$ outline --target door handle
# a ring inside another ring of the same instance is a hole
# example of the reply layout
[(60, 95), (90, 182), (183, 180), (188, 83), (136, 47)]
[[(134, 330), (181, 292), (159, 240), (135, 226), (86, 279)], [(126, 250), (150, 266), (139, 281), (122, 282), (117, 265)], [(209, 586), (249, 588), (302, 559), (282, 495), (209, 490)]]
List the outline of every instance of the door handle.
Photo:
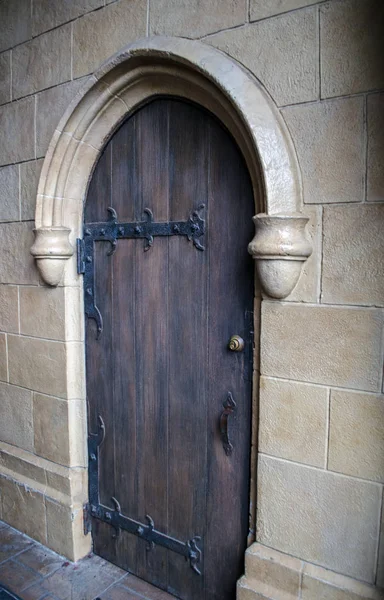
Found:
[(229, 439), (228, 430), (228, 419), (231, 414), (235, 412), (236, 408), (236, 403), (233, 398), (232, 393), (229, 391), (226, 399), (223, 403), (224, 410), (222, 412), (220, 418), (220, 428), (222, 443), (226, 456), (231, 456), (233, 450), (233, 446)]

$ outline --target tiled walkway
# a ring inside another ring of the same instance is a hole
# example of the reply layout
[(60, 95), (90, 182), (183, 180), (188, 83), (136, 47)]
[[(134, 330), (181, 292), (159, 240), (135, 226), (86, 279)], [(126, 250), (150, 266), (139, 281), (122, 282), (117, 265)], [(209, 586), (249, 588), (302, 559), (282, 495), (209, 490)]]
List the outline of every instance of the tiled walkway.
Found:
[(0, 521), (0, 585), (9, 590), (24, 600), (176, 600), (173, 596), (148, 584), (128, 573), (92, 554), (76, 563), (70, 563), (58, 555), (24, 535)]

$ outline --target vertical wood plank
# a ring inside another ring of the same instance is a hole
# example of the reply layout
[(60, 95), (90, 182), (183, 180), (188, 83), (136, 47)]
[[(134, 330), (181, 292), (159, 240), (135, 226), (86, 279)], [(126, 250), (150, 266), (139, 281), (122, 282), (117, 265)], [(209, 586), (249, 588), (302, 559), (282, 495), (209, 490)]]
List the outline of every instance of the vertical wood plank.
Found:
[[(207, 430), (206, 417), (206, 369), (207, 359), (206, 300), (207, 252), (198, 251), (186, 238), (172, 237), (169, 243), (170, 270), (169, 275), (170, 336), (169, 347), (169, 522), (170, 534), (185, 541), (199, 534), (202, 538), (199, 544), (205, 557), (205, 519)], [(207, 131), (203, 113), (194, 106), (170, 100), (170, 216), (172, 220), (186, 220), (192, 211), (208, 200), (207, 145)], [(182, 598), (201, 600), (204, 586), (204, 564), (200, 565), (203, 575), (197, 576), (182, 556), (169, 556), (169, 591)]]
[[(123, 513), (137, 519), (139, 517), (137, 459), (138, 450), (137, 417), (138, 410), (137, 401), (138, 376), (136, 365), (137, 350), (135, 335), (137, 323), (136, 307), (138, 292), (136, 284), (136, 240), (123, 239), (118, 241), (113, 261), (114, 289), (114, 308), (115, 318), (113, 324), (114, 345), (113, 350), (113, 369), (111, 376), (114, 395), (113, 399), (114, 409), (114, 440), (115, 468), (114, 472), (115, 492)], [(136, 141), (136, 121), (130, 118), (113, 137), (110, 143), (112, 147), (112, 172), (111, 176), (112, 194), (112, 204), (116, 211), (120, 221), (133, 221), (136, 217), (140, 195), (137, 166), (135, 157)], [(116, 563), (123, 568), (136, 572), (139, 541), (134, 535), (122, 531), (115, 541)]]
[[(111, 382), (113, 341), (112, 336), (113, 308), (113, 284), (112, 259), (107, 254), (109, 247), (108, 243), (101, 242), (95, 244), (94, 253), (95, 285), (95, 299), (103, 317), (104, 332), (100, 339), (96, 339), (96, 327), (93, 320), (86, 320), (86, 356), (88, 419), (90, 432), (97, 432), (99, 413), (104, 420), (108, 442), (102, 445), (99, 453), (100, 463), (99, 472), (101, 501), (110, 505), (110, 496), (114, 494), (113, 480), (111, 481), (110, 472), (114, 464), (113, 439), (113, 402)], [(107, 147), (101, 157), (97, 166), (89, 190), (86, 208), (86, 220), (91, 222), (106, 218), (107, 213), (106, 208), (111, 204), (111, 154), (110, 147)], [(93, 520), (94, 527), (98, 532), (94, 539), (95, 551), (109, 560), (113, 560), (115, 555), (110, 532), (107, 528)]]
[[(253, 195), (250, 180), (240, 152), (226, 131), (212, 120), (210, 124), (210, 167), (209, 190), (210, 205), (209, 286), (209, 358), (208, 449), (207, 538), (206, 574), (205, 591), (207, 600), (223, 600), (235, 597), (236, 580), (244, 573), (243, 564), (248, 528), (250, 434), (251, 416), (252, 346), (250, 334), (253, 299), (253, 262), (247, 251), (247, 241), (252, 238)], [(225, 455), (219, 430), (219, 419), (229, 390), (237, 404), (236, 412), (228, 418), (229, 435), (233, 448), (232, 456)], [(232, 334), (239, 334), (247, 342), (243, 353), (230, 352), (227, 345)]]
[[(168, 475), (167, 471), (168, 453), (168, 248), (168, 238), (154, 238), (153, 247), (144, 253), (144, 240), (136, 241), (136, 281), (137, 289), (136, 312), (136, 346), (141, 350), (136, 354), (137, 372), (138, 439), (137, 469), (138, 485), (138, 505), (141, 522), (146, 522), (145, 518), (148, 514), (153, 520), (157, 529), (166, 533), (168, 528), (167, 510), (168, 494)], [(155, 221), (167, 221), (169, 217), (168, 200), (168, 102), (160, 100), (150, 104), (136, 115), (136, 156), (141, 195), (139, 203), (141, 216), (146, 208), (151, 208)], [(147, 579), (149, 573), (151, 582), (166, 589), (167, 585), (167, 550), (159, 545), (149, 551), (146, 542), (139, 540), (137, 552), (137, 574)]]
[(84, 209), (84, 221), (88, 223), (108, 220), (108, 214), (107, 209), (111, 201), (111, 144), (108, 144), (101, 155), (97, 164), (89, 185), (87, 196), (87, 200)]

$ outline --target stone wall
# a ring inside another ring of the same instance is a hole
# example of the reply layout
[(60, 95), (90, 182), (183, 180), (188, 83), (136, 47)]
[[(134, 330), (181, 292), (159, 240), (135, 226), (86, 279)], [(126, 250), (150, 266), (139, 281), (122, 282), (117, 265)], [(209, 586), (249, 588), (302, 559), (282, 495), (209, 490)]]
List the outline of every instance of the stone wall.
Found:
[(381, 512), (384, 477), (384, 404), (382, 370), (383, 361), (384, 251), (384, 71), (382, 61), (384, 6), (380, 0), (191, 0), (0, 0), (0, 473), (0, 517), (72, 559), (84, 555), (91, 542), (81, 534), (81, 507), (86, 498), (85, 408), (83, 398), (83, 340), (78, 309), (80, 286), (44, 288), (30, 254), (38, 177), (52, 133), (67, 106), (92, 71), (119, 49), (144, 35), (169, 35), (195, 38), (223, 50), (255, 74), (278, 105), (292, 135), (302, 172), (305, 211), (315, 249), (294, 292), (284, 303), (266, 299), (262, 302), (257, 544), (248, 551), (246, 577), (239, 583), (239, 598), (267, 598), (340, 599), (382, 596), (374, 584), (384, 587), (384, 541), (380, 548)]

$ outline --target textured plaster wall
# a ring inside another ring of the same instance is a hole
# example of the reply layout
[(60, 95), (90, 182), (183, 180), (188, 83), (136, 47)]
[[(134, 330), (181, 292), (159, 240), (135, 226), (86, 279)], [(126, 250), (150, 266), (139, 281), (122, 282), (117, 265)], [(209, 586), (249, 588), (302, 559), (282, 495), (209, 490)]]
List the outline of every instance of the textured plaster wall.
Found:
[[(384, 3), (376, 0), (173, 0), (0, 0), (0, 470), (7, 478), (0, 478), (0, 515), (39, 540), (70, 556), (80, 556), (85, 546), (79, 532), (70, 541), (65, 524), (76, 529), (84, 499), (86, 458), (82, 443), (85, 421), (79, 367), (66, 362), (68, 343), (82, 352), (82, 337), (75, 338), (77, 311), (64, 312), (64, 300), (78, 304), (79, 287), (43, 288), (30, 254), (37, 182), (50, 137), (63, 112), (88, 75), (113, 53), (143, 35), (165, 34), (201, 39), (234, 57), (259, 78), (278, 105), (292, 135), (303, 176), (305, 213), (309, 215), (314, 251), (294, 292), (285, 302), (263, 300), (262, 311), (257, 540), (264, 545), (362, 581), (384, 587), (384, 531), (381, 514), (384, 478), (383, 319), (384, 295), (384, 75), (382, 41), (384, 37)], [(73, 372), (73, 384), (68, 389), (65, 371)], [(16, 487), (11, 481), (15, 476), (25, 485)], [(53, 523), (59, 518), (64, 527), (55, 529)]]

